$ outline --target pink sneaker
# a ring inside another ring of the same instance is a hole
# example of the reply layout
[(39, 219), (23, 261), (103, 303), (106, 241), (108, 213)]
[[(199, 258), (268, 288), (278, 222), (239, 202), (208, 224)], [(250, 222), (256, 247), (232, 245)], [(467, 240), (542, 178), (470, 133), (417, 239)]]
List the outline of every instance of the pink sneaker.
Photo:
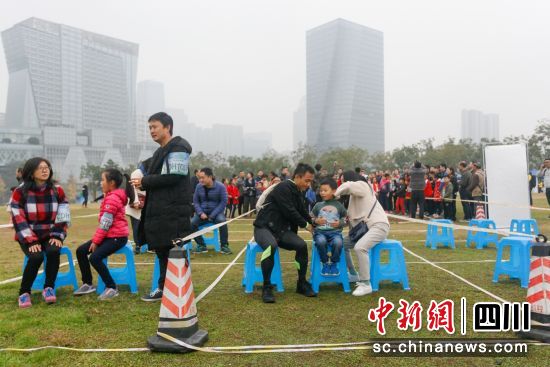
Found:
[(28, 308), (32, 306), (30, 295), (29, 293), (24, 293), (18, 297), (18, 300), (19, 308)]
[(43, 294), (44, 301), (48, 304), (52, 304), (56, 302), (56, 298), (54, 289), (50, 287), (46, 287), (43, 291), (42, 296)]

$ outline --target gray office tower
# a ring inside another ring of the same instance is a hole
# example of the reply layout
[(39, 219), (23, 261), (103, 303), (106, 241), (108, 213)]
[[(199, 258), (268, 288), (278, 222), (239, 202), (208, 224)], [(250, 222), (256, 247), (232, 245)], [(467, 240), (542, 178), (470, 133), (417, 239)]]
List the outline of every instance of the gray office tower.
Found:
[(355, 146), (367, 149), (370, 153), (383, 152), (385, 148), (384, 121), (384, 77), (383, 32), (341, 19), (337, 19), (307, 31), (307, 143), (323, 152), (335, 147), (344, 148)]
[(135, 136), (134, 130), (138, 45), (114, 38), (35, 18), (29, 18), (2, 32), (2, 38), (10, 77), (9, 82), (5, 121), (6, 128), (29, 129), (43, 129), (47, 127), (54, 131), (62, 126), (75, 132), (72, 136), (85, 133), (91, 146), (95, 145), (91, 131), (98, 132), (95, 140), (103, 140), (101, 132), (106, 132), (118, 142), (132, 141)]

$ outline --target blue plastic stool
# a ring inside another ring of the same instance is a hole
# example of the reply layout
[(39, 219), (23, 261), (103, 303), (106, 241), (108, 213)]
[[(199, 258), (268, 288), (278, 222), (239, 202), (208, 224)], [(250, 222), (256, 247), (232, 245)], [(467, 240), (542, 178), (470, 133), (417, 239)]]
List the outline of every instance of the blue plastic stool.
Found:
[(340, 274), (337, 276), (325, 276), (321, 274), (322, 266), (321, 260), (317, 249), (313, 241), (312, 247), (311, 270), (311, 280), (312, 288), (315, 293), (319, 293), (319, 287), (321, 283), (330, 282), (334, 282), (342, 284), (345, 293), (351, 292), (347, 270), (347, 265), (345, 257), (344, 249), (342, 248), (340, 259), (337, 265)]
[(538, 225), (535, 219), (512, 219), (510, 226), (510, 232), (516, 232), (525, 234), (536, 235), (540, 234), (539, 230)]
[[(157, 256), (155, 254), (155, 261), (153, 275), (152, 274), (151, 292), (153, 292), (157, 287), (158, 289), (158, 280), (160, 276), (160, 269), (159, 260)], [(192, 244), (193, 243), (189, 242), (182, 247), (187, 251), (187, 258), (189, 262), (189, 269), (191, 269), (191, 262), (190, 251), (192, 248)]]
[[(390, 280), (396, 283), (401, 283), (404, 290), (410, 290), (406, 265), (403, 249), (401, 242), (387, 239), (371, 248), (369, 251), (369, 255), (371, 264), (370, 269), (372, 291), (378, 291), (380, 281), (385, 280)], [(381, 251), (389, 251), (389, 263), (380, 263)]]
[[(247, 245), (245, 256), (245, 261), (243, 269), (243, 273), (242, 284), (245, 288), (245, 293), (252, 293), (254, 288), (254, 284), (259, 282), (263, 284), (263, 275), (261, 270), (261, 266), (256, 266), (256, 255), (259, 253), (263, 253), (263, 249), (255, 242), (250, 241)], [(284, 291), (280, 261), (279, 250), (277, 249), (274, 256), (274, 267), (271, 276), (271, 284), (275, 285), (278, 292), (282, 292)]]
[[(454, 233), (453, 228), (444, 227), (436, 226), (438, 225), (429, 224), (427, 230), (427, 235), (425, 245), (433, 250), (437, 249), (437, 245), (440, 243), (445, 247), (450, 247), (455, 250), (455, 246)], [(442, 219), (433, 219), (429, 222), (438, 223), (452, 224), (452, 220)]]
[[(526, 288), (528, 287), (530, 266), (530, 249), (532, 242), (531, 238), (516, 237), (512, 236), (502, 238), (497, 244), (497, 254), (493, 278), (493, 283), (498, 283), (499, 276), (503, 274), (508, 276), (512, 279), (520, 279), (521, 287)], [(510, 258), (507, 262), (502, 259), (504, 250), (506, 247), (510, 247)]]
[[(204, 234), (203, 233), (202, 237), (206, 246), (214, 246), (214, 248), (216, 252), (220, 252), (221, 249), (219, 232), (219, 228), (217, 228), (212, 231)], [(212, 223), (207, 223), (199, 226), (199, 230), (201, 230), (211, 226), (215, 224)]]
[[(482, 249), (486, 247), (491, 243), (497, 244), (498, 240), (498, 235), (484, 232), (478, 232), (473, 228), (469, 230), (467, 234), (466, 247), (470, 247), (473, 241), (476, 245), (476, 249)], [(493, 220), (483, 219), (472, 219), (469, 223), (470, 227), (475, 227), (487, 229), (496, 229), (496, 225)]]
[[(119, 250), (113, 254), (121, 254), (125, 256), (126, 260), (126, 264), (124, 267), (116, 268), (109, 268), (110, 273), (117, 286), (124, 284), (129, 285), (131, 293), (138, 293), (138, 287), (135, 268), (135, 263), (133, 249), (130, 244), (127, 244)], [(105, 285), (101, 277), (98, 275), (98, 280), (97, 293), (100, 294), (104, 291)], [(108, 258), (106, 258), (102, 261), (107, 265), (108, 263)]]
[[(72, 285), (74, 290), (78, 290), (78, 284), (76, 276), (72, 254), (69, 248), (63, 246), (60, 250), (60, 255), (66, 255), (68, 263), (69, 270), (65, 272), (58, 271), (55, 283), (55, 289), (59, 288), (59, 287)], [(38, 274), (33, 283), (31, 289), (34, 290), (43, 290), (45, 279), (45, 272), (43, 272)], [(28, 262), (28, 258), (29, 257), (25, 256), (23, 266), (23, 272)], [(47, 261), (45, 253), (44, 258), (43, 265), (45, 271), (45, 266)]]
[(147, 253), (148, 249), (148, 244), (145, 244), (141, 246), (140, 250), (140, 254), (142, 254)]

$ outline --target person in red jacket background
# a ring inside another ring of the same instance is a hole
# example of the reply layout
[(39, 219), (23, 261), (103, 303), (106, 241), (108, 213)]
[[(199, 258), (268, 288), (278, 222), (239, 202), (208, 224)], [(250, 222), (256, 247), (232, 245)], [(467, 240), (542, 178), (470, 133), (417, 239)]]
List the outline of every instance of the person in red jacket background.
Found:
[(227, 217), (230, 218), (234, 218), (236, 209), (239, 203), (239, 190), (237, 186), (237, 178), (233, 177), (227, 186), (228, 198), (227, 207), (228, 205), (229, 212)]
[[(107, 169), (102, 173), (101, 186), (104, 196), (100, 209), (99, 218), (99, 225), (92, 239), (79, 246), (76, 252), (79, 266), (81, 271), (83, 285), (73, 294), (77, 296), (92, 293), (97, 289), (92, 284), (92, 275), (90, 267), (90, 263), (99, 274), (105, 284), (105, 290), (99, 297), (100, 301), (118, 296), (118, 291), (115, 283), (108, 269), (103, 260), (123, 247), (127, 244), (129, 232), (128, 225), (125, 215), (125, 208), (128, 202), (133, 202), (134, 191), (131, 186), (129, 176), (114, 169)], [(119, 188), (126, 177), (126, 190)]]

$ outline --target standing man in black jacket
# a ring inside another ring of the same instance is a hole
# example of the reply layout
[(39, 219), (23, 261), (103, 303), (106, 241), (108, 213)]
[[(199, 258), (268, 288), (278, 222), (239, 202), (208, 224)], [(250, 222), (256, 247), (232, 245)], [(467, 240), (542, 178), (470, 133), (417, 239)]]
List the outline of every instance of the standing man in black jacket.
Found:
[(147, 243), (150, 249), (155, 251), (159, 260), (160, 270), (160, 275), (157, 289), (142, 298), (143, 301), (161, 301), (168, 260), (169, 252), (173, 245), (172, 240), (183, 237), (191, 233), (190, 219), (192, 211), (191, 205), (193, 192), (190, 180), (189, 167), (189, 161), (192, 147), (186, 140), (178, 136), (173, 137), (173, 120), (169, 115), (160, 111), (149, 118), (149, 129), (152, 139), (160, 145), (153, 155), (146, 175), (142, 178), (132, 179), (133, 186), (146, 191), (146, 195), (139, 228), (140, 243)]
[(263, 303), (274, 303), (273, 287), (270, 281), (274, 263), (274, 256), (279, 247), (291, 251), (296, 251), (295, 262), (298, 271), (297, 292), (307, 297), (315, 297), (316, 293), (312, 291), (311, 285), (306, 279), (306, 274), (308, 262), (308, 251), (306, 242), (297, 234), (298, 227), (305, 228), (309, 231), (313, 232), (312, 220), (306, 209), (304, 193), (310, 186), (315, 172), (310, 165), (299, 163), (294, 173), (293, 178), (282, 182), (276, 185), (266, 198), (262, 208), (258, 208), (257, 217), (254, 223), (254, 237), (256, 242), (264, 251), (261, 258), (261, 265), (264, 282), (262, 294)]

